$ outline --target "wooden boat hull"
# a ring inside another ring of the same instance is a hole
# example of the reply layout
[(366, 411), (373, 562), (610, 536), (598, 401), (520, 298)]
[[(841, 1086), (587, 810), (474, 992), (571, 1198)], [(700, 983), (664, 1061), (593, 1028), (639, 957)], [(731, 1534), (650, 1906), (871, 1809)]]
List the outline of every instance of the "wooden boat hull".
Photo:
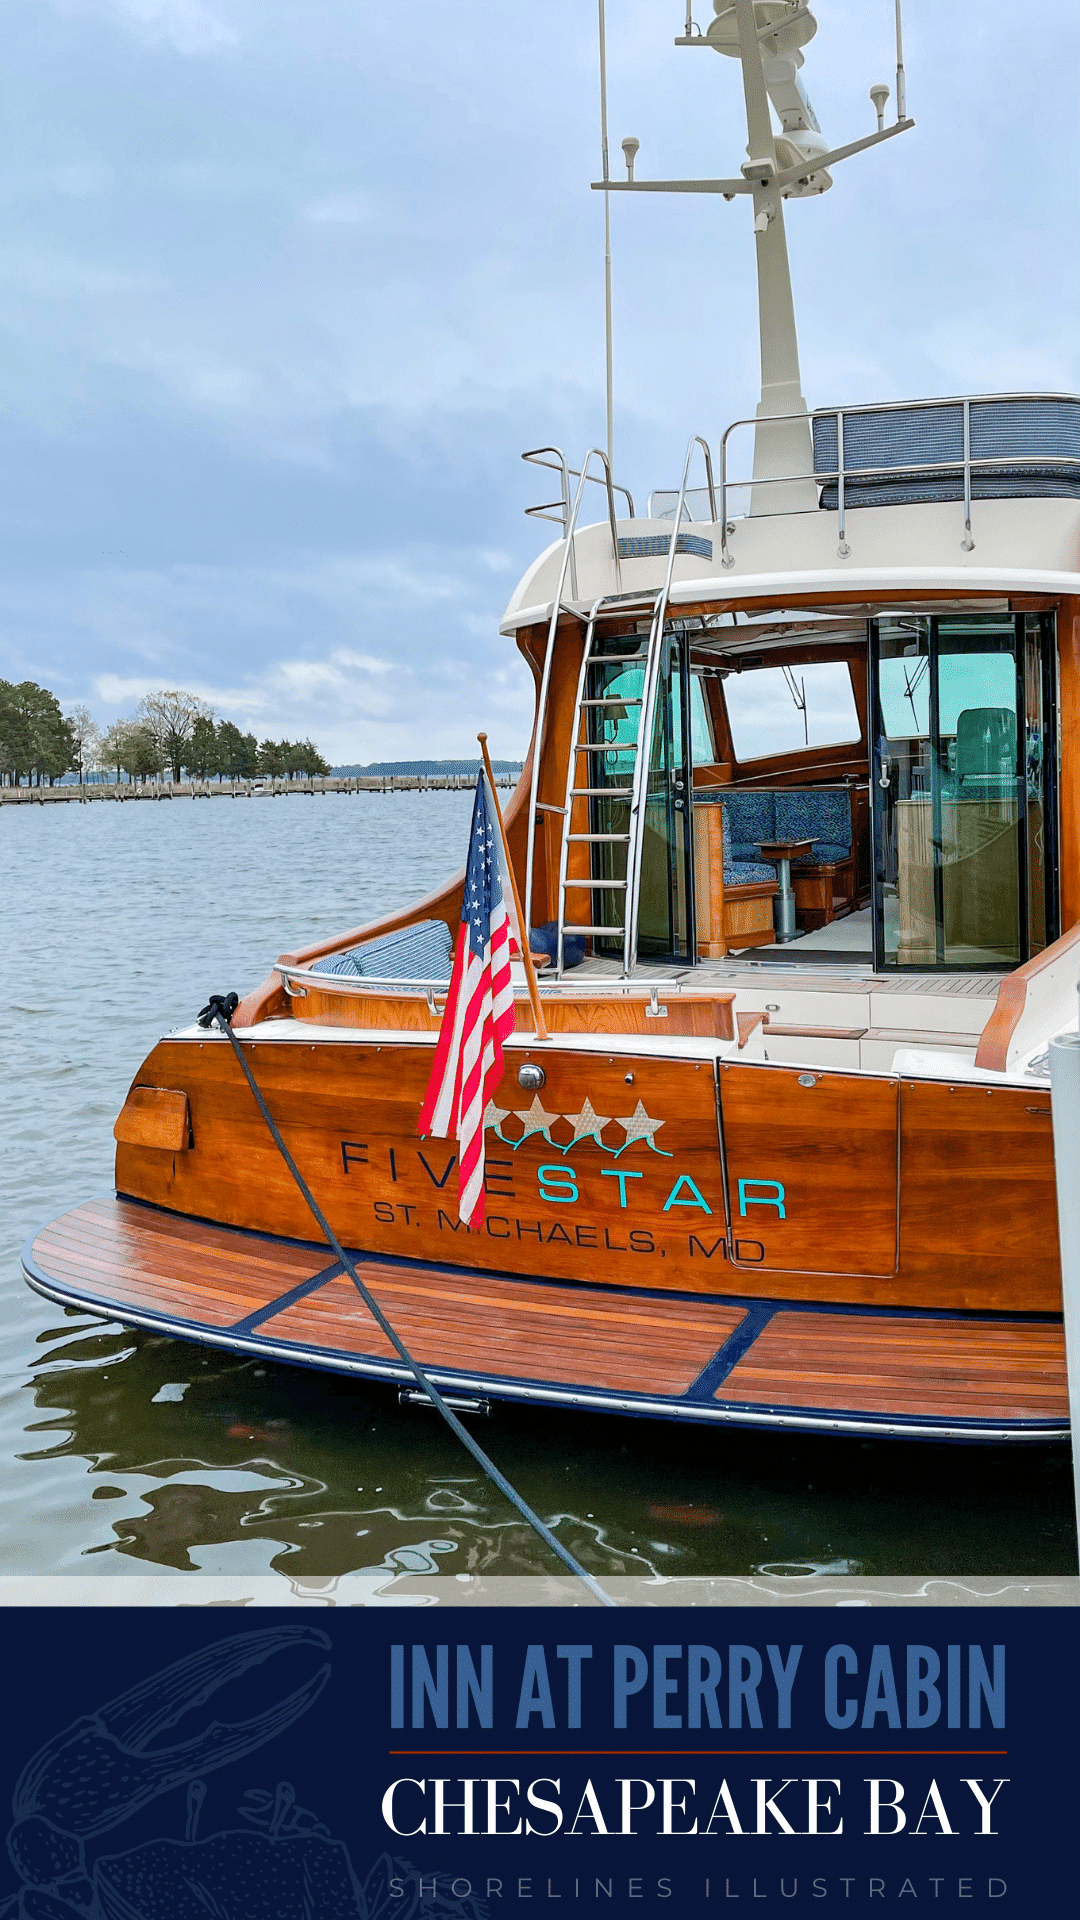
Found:
[[(480, 1272), (366, 1251), (357, 1253), (367, 1286), (441, 1389), (469, 1400), (528, 1402), (710, 1424), (972, 1442), (1050, 1441), (1068, 1435), (1068, 1407), (1061, 1316), (894, 1309), (654, 1287), (555, 1281), (516, 1273)], [(111, 1194), (75, 1208), (42, 1228), (22, 1254), (29, 1284), (52, 1301), (133, 1325), (294, 1364), (393, 1382), (410, 1379), (327, 1246), (210, 1222)]]
[[(1068, 1424), (1049, 1111), (1026, 1088), (931, 1083), (740, 1061), (708, 1039), (562, 1036), (542, 1049), (517, 1039), (488, 1117), (485, 1230), (470, 1235), (457, 1218), (456, 1142), (420, 1140), (414, 1130), (432, 1057), (433, 1034), (320, 1035), (300, 1022), (279, 1021), (244, 1036), (245, 1054), (297, 1164), (408, 1347), (442, 1387), (475, 1400), (521, 1400), (701, 1422), (988, 1441), (1061, 1438)], [(264, 1123), (226, 1039), (197, 1029), (162, 1041), (143, 1064), (117, 1122), (116, 1196), (86, 1204), (42, 1229), (23, 1259), (29, 1282), (48, 1297), (110, 1318), (281, 1360), (392, 1381), (409, 1378), (348, 1277), (312, 1235), (313, 1220)], [(521, 1089), (520, 1066), (543, 1059), (540, 1091)]]
[[(677, 1291), (910, 1308), (1061, 1313), (1050, 1099), (1029, 1087), (949, 1084), (722, 1059), (690, 1040), (667, 1057), (624, 1038), (607, 1049), (566, 1038), (541, 1050), (512, 1044), (487, 1134), (487, 1215), (483, 1233), (469, 1235), (457, 1218), (456, 1143), (417, 1138), (416, 1123), (432, 1059), (433, 1035), (310, 1041), (298, 1022), (289, 1036), (245, 1039), (247, 1057), (287, 1143), (344, 1245), (396, 1257), (563, 1280)], [(179, 1036), (162, 1041), (146, 1059), (117, 1124), (116, 1190), (184, 1214), (303, 1241), (312, 1221), (223, 1038)], [(520, 1064), (542, 1059), (546, 1082), (538, 1095), (519, 1088)]]

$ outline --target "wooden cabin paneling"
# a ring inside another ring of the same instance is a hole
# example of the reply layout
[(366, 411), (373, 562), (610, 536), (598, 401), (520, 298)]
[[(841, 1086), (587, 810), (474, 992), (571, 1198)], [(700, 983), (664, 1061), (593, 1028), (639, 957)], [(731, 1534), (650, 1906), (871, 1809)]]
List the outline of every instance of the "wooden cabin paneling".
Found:
[[(1014, 1088), (904, 1081), (901, 1085), (901, 1195), (900, 1228), (902, 1272), (914, 1281), (935, 1282), (934, 1303), (980, 1308), (1061, 1312), (1052, 1128), (1048, 1087)], [(942, 1296), (940, 1280), (948, 1276), (948, 1298)]]
[[(665, 1036), (729, 1039), (733, 1037), (731, 1006), (735, 996), (732, 991), (670, 994), (657, 993), (658, 1014), (653, 1013), (651, 998), (639, 989), (633, 996), (564, 993), (544, 998), (543, 1013), (549, 1032), (655, 1036), (661, 1020)], [(433, 1013), (424, 997), (320, 989), (306, 982), (302, 999), (293, 1000), (293, 1016), (298, 1022), (365, 1031), (438, 1032), (446, 997), (437, 993)], [(515, 1030), (532, 1034), (535, 1029), (529, 1001), (520, 998), (515, 1004)]]
[(762, 1270), (886, 1277), (895, 1274), (897, 1261), (898, 1105), (896, 1080), (723, 1062), (719, 1073), (733, 1236), (738, 1250), (742, 1236), (759, 1243), (763, 1253), (751, 1257)]

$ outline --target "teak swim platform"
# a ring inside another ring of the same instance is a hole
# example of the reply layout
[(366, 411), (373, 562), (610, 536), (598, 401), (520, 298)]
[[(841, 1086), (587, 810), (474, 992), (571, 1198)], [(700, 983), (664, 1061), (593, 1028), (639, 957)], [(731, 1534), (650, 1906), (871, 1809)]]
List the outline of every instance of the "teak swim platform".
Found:
[[(1055, 1316), (889, 1310), (653, 1290), (649, 1287), (571, 1284), (506, 1273), (464, 1273), (454, 1267), (361, 1253), (366, 1280), (418, 1359), (455, 1405), (477, 1408), (488, 1398), (714, 1423), (990, 1441), (1055, 1437), (1068, 1417), (1062, 1328)], [(283, 1361), (390, 1380), (409, 1378), (325, 1245), (279, 1242), (111, 1196), (75, 1209), (39, 1233), (23, 1258), (32, 1284), (59, 1303), (107, 1309), (127, 1322)]]
[[(463, 877), (379, 922), (283, 955), (236, 1009), (231, 1027), (290, 1154), (371, 1293), (431, 1379), (463, 1406), (503, 1399), (710, 1423), (974, 1441), (1058, 1440), (1069, 1432), (1047, 1047), (1077, 1021), (1080, 962), (1080, 398), (1040, 392), (806, 410), (788, 301), (761, 302), (762, 408), (711, 446), (695, 435), (677, 488), (653, 494), (642, 514), (595, 449), (574, 470), (555, 448), (525, 455), (547, 472), (559, 534), (519, 583), (501, 624), (536, 685), (533, 745), (504, 821), (547, 1037), (519, 959), (504, 1074), (484, 1112), (486, 1221), (477, 1235), (459, 1219), (456, 1141), (418, 1136), (462, 912)], [(402, 1383), (409, 1376), (310, 1215), (248, 1087), (228, 1034), (193, 1026), (162, 1038), (137, 1073), (117, 1121), (115, 1190), (41, 1229), (23, 1256), (28, 1282), (51, 1299), (107, 1318), (308, 1366)], [(691, 183), (604, 180), (604, 191), (705, 190), (752, 196), (762, 289), (788, 288), (783, 202), (826, 190), (839, 159), (818, 132), (798, 74), (813, 15), (740, 0), (699, 38), (744, 64), (751, 156), (738, 179)], [(900, 101), (897, 121), (855, 148), (910, 128)], [(603, 517), (585, 525), (584, 501), (597, 487)], [(752, 428), (751, 471), (736, 454)]]

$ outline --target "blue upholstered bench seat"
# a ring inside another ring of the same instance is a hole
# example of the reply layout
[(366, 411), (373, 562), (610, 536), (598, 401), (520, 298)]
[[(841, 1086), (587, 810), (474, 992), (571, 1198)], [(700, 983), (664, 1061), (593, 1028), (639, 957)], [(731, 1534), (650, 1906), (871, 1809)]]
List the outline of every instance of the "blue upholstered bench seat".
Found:
[[(854, 413), (844, 417), (845, 504), (851, 507), (963, 500), (963, 406), (957, 401), (931, 406)], [(1080, 496), (1080, 465), (1067, 464), (1080, 458), (1080, 400), (1069, 396), (1001, 396), (970, 403), (970, 455), (996, 464), (971, 469), (972, 499)], [(814, 471), (824, 475), (838, 466), (837, 416), (825, 414), (813, 419)], [(838, 481), (826, 478), (821, 488), (820, 507), (835, 511), (838, 505)], [(919, 468), (924, 461), (932, 464), (927, 471), (859, 473), (859, 469)], [(944, 462), (956, 463), (952, 470), (940, 470)], [(1032, 464), (1016, 464), (1018, 456)]]
[(694, 796), (696, 804), (719, 804), (723, 811), (724, 843), (724, 885), (731, 886), (776, 879), (775, 868), (761, 860), (760, 843), (776, 840), (812, 839), (813, 845), (804, 855), (796, 856), (793, 864), (816, 865), (841, 863), (850, 857), (852, 841), (850, 796), (845, 788), (813, 788), (809, 789), (703, 789)]
[(448, 925), (440, 920), (426, 920), (378, 937), (348, 950), (328, 955), (312, 964), (311, 972), (342, 976), (440, 982), (449, 981), (452, 969), (453, 945)]
[(779, 789), (775, 794), (775, 833), (777, 840), (812, 838), (813, 844), (807, 853), (795, 857), (795, 864), (821, 864), (846, 860), (851, 852), (851, 810), (849, 794), (845, 789)]
[(807, 852), (793, 857), (792, 866), (809, 865), (838, 864), (848, 859), (850, 852), (850, 846), (815, 840), (811, 848)]
[(776, 884), (776, 870), (772, 865), (762, 862), (730, 862), (725, 855), (723, 873), (724, 885), (727, 887), (753, 883), (758, 884), (766, 883)]

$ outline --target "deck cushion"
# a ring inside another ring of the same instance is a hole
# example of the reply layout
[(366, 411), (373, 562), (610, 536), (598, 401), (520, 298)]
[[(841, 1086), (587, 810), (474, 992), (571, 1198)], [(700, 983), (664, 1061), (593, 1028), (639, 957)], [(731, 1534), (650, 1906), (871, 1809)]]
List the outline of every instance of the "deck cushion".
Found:
[(726, 857), (736, 862), (760, 862), (759, 844), (775, 837), (774, 792), (748, 789), (725, 792), (718, 800), (724, 811)]
[[(555, 921), (530, 929), (529, 945), (531, 953), (547, 955), (553, 965), (558, 963), (558, 926)], [(576, 967), (584, 960), (586, 945), (585, 937), (564, 932), (563, 949), (564, 970)], [(622, 938), (614, 933), (613, 938)]]
[(426, 920), (389, 933), (342, 952), (331, 954), (314, 963), (311, 972), (382, 979), (444, 982), (451, 978), (453, 946), (448, 925), (440, 920)]
[[(875, 411), (844, 416), (845, 503), (849, 507), (963, 499), (963, 407), (958, 401), (930, 407)], [(1080, 466), (1068, 462), (1080, 458), (1080, 402), (1075, 397), (1004, 397), (970, 402), (970, 449), (972, 460), (993, 460), (995, 465), (972, 468), (971, 498), (1076, 497), (1080, 492)], [(837, 416), (824, 414), (813, 420), (814, 468), (821, 475), (837, 467)], [(953, 470), (866, 474), (865, 469), (918, 468), (921, 462), (956, 462)], [(830, 478), (822, 484), (820, 506), (826, 510), (837, 510), (838, 482)], [(1015, 464), (1018, 457), (1032, 461), (1030, 465)]]
[(820, 864), (837, 864), (848, 860), (851, 847), (816, 840), (809, 852), (793, 857), (792, 866)]
[[(756, 858), (742, 859), (735, 856), (730, 849), (728, 799), (719, 802), (721, 809), (723, 848), (723, 882), (726, 889), (745, 884), (776, 883), (775, 867)], [(771, 795), (765, 795), (767, 799), (771, 800)]]
[[(848, 790), (835, 788), (779, 789), (775, 795), (776, 839), (796, 839), (811, 838), (815, 843), (813, 858), (846, 858), (851, 845), (851, 808)], [(818, 854), (817, 843), (842, 848), (841, 854)]]
[(725, 859), (723, 874), (725, 888), (750, 883), (761, 884), (767, 882), (776, 884), (776, 872), (773, 866), (763, 862), (736, 862), (730, 863)]

